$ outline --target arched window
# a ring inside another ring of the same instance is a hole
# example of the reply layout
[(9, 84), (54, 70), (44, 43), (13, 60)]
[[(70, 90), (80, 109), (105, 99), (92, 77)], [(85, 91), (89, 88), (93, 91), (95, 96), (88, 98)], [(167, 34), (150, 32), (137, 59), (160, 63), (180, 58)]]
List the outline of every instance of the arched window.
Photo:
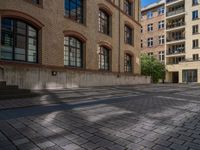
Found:
[(21, 61), (26, 62), (37, 63), (38, 61), (38, 32), (36, 28), (29, 24), (21, 20), (10, 18), (3, 18), (1, 22), (1, 34), (2, 32), (1, 43), (0, 57), (2, 60), (6, 60)]
[(65, 13), (66, 17), (70, 18), (80, 23), (83, 23), (84, 19), (84, 1), (82, 0), (65, 0)]
[(77, 39), (76, 38), (67, 36), (67, 37), (64, 38), (64, 64), (65, 66), (76, 67), (83, 67), (83, 43)]
[(110, 23), (109, 18), (109, 14), (104, 11), (100, 9), (99, 12), (99, 32), (109, 35), (110, 34), (109, 27), (110, 29), (109, 21)]
[(99, 69), (102, 70), (109, 70), (109, 65), (110, 67), (109, 62), (109, 49), (108, 49), (104, 47), (100, 46), (99, 49), (99, 54), (98, 52), (99, 57), (98, 55), (99, 59)]
[(132, 56), (128, 54), (125, 54), (125, 60), (124, 58), (125, 62), (124, 65), (125, 63), (125, 72), (132, 72)]

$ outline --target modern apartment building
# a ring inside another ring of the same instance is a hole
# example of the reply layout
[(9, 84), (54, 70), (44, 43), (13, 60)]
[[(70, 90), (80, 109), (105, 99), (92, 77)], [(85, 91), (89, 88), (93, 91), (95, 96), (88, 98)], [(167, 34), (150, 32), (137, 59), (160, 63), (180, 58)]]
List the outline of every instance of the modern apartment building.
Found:
[(152, 56), (152, 55), (162, 62), (164, 62), (165, 58), (165, 0), (163, 0), (158, 2), (157, 2), (147, 6), (143, 8), (141, 12), (142, 16), (141, 22), (142, 26), (141, 33), (142, 31), (141, 46), (142, 50), (141, 52)]
[(166, 57), (166, 81), (169, 82), (177, 83), (196, 82), (200, 82), (200, 58), (199, 60), (200, 52), (200, 14), (200, 0), (166, 0)]
[(0, 0), (0, 29), (1, 33), (0, 58), (0, 80), (6, 81), (9, 84), (15, 84), (23, 88), (46, 88), (59, 87), (63, 88), (70, 87), (93, 86), (132, 84), (144, 83), (149, 82), (149, 78), (140, 76), (140, 40), (141, 35), (140, 14), (140, 0), (136, 0), (132, 1), (128, 0)]

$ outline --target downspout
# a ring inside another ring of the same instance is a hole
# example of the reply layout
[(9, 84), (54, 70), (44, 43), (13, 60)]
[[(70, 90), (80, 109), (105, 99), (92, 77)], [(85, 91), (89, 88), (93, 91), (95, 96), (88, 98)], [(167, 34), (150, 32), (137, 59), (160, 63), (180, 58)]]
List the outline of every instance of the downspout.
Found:
[(121, 1), (119, 1), (119, 19), (118, 17), (119, 23), (119, 43), (118, 47), (119, 45), (118, 59), (118, 77), (120, 77), (120, 70), (121, 66), (120, 68), (121, 61), (120, 59), (121, 53), (121, 16), (120, 18), (121, 12), (120, 13), (121, 7)]

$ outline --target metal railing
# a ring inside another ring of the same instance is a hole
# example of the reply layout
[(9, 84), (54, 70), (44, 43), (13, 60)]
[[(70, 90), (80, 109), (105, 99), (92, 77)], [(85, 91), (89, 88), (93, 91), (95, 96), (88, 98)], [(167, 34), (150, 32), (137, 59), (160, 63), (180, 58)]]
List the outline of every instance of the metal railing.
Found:
[(166, 27), (168, 29), (170, 29), (183, 26), (187, 24), (184, 22), (177, 22), (179, 21), (171, 23), (169, 22)]
[(181, 47), (181, 48), (174, 49), (170, 49), (167, 51), (167, 55), (181, 54), (185, 53), (185, 47)]
[(170, 16), (179, 14), (185, 12), (185, 9), (183, 8), (179, 8), (179, 9), (174, 11), (168, 12), (167, 12), (166, 16), (169, 17)]
[(182, 37), (169, 38), (168, 37), (166, 41), (169, 42), (175, 41), (184, 40), (185, 38), (185, 36), (180, 36)]

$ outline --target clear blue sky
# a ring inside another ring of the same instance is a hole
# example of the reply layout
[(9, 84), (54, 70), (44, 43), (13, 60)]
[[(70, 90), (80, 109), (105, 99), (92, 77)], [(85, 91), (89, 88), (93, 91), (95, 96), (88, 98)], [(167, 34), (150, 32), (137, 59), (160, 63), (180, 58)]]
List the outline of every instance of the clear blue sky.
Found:
[(158, 1), (159, 0), (141, 0), (142, 2), (142, 7), (143, 7), (150, 4)]

